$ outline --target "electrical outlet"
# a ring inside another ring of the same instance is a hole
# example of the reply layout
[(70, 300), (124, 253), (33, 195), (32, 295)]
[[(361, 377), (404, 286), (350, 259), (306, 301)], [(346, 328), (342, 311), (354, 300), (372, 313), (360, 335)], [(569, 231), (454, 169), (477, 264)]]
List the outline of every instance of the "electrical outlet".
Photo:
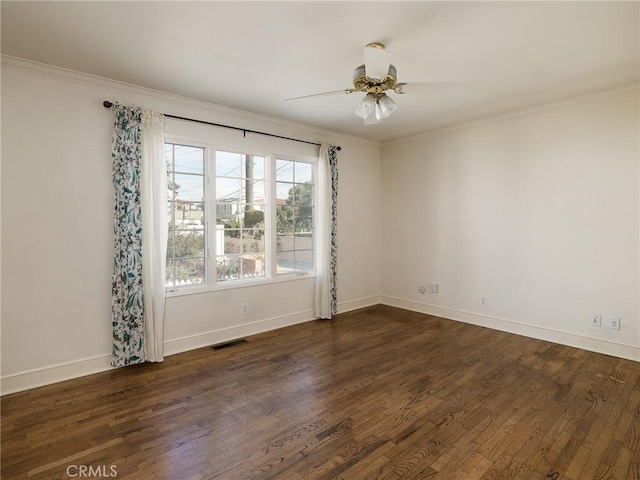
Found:
[(614, 318), (610, 320), (610, 329), (616, 330), (620, 330), (620, 326), (621, 320), (620, 318)]
[(435, 282), (431, 282), (430, 285), (430, 293), (438, 293), (438, 284)]
[(485, 296), (481, 296), (480, 299), (480, 305), (482, 306), (486, 306), (487, 304), (487, 297)]
[(592, 315), (591, 320), (591, 322), (592, 326), (601, 327), (602, 325), (602, 316), (600, 315)]
[(248, 304), (242, 304), (241, 309), (241, 313), (244, 315), (248, 313), (249, 309), (249, 308)]
[(420, 286), (418, 289), (418, 291), (420, 294), (424, 294), (426, 291), (425, 287), (424, 286)]

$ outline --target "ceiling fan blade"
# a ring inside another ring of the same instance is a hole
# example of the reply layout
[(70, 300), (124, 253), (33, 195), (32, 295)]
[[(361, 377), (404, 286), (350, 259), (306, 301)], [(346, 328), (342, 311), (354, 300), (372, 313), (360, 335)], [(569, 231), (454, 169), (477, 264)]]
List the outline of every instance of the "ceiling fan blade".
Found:
[(367, 77), (380, 80), (384, 80), (387, 75), (391, 61), (391, 53), (385, 50), (383, 45), (378, 43), (374, 43), (367, 45), (364, 49), (365, 73)]
[(409, 83), (398, 83), (394, 89), (395, 93), (402, 94), (425, 94), (433, 92), (440, 87), (448, 87), (464, 85), (464, 83), (458, 82), (413, 82)]
[(298, 100), (300, 99), (329, 96), (340, 94), (348, 94), (352, 93), (356, 91), (355, 89), (342, 89), (344, 90), (339, 90), (333, 91), (314, 94), (296, 97), (290, 98), (285, 99), (284, 101)]

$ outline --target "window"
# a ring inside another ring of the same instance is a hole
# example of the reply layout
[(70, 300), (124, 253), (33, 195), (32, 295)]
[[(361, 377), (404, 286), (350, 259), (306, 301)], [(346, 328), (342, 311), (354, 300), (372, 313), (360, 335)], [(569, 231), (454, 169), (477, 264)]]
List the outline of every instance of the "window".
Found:
[(268, 204), (265, 200), (265, 157), (218, 151), (215, 158), (216, 181), (216, 277), (218, 282), (266, 276), (265, 221), (265, 214)]
[(205, 175), (205, 148), (165, 143), (165, 156), (168, 178), (168, 201), (169, 223), (167, 254), (167, 286), (172, 287), (181, 285), (202, 284), (207, 282), (206, 265)]
[(276, 184), (276, 222), (277, 234), (276, 241), (277, 263), (277, 274), (298, 273), (312, 270), (314, 266), (314, 197), (313, 164), (279, 159), (276, 162), (275, 178)]
[(265, 281), (313, 272), (315, 264), (315, 204), (314, 195), (315, 161), (309, 158), (283, 158), (267, 152), (255, 153), (227, 150), (217, 150), (213, 146), (165, 143), (165, 154), (168, 176), (169, 239), (167, 253), (167, 289), (175, 290), (196, 286), (232, 285), (241, 281)]

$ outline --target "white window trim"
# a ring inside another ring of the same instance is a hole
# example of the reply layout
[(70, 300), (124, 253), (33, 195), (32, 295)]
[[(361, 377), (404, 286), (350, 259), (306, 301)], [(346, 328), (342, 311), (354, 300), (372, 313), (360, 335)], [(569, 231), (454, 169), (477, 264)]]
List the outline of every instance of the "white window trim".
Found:
[[(205, 163), (204, 167), (206, 218), (205, 238), (206, 242), (205, 265), (207, 276), (207, 284), (172, 287), (166, 290), (167, 298), (235, 289), (313, 279), (316, 277), (315, 260), (313, 269), (307, 272), (296, 272), (278, 275), (275, 249), (277, 229), (275, 228), (276, 214), (276, 200), (275, 177), (276, 159), (307, 163), (313, 165), (313, 178), (317, 180), (317, 158), (309, 155), (278, 152), (263, 148), (248, 147), (231, 144), (208, 141), (204, 139), (181, 135), (174, 135), (165, 133), (165, 143), (172, 143), (202, 148), (205, 150)], [(260, 156), (264, 157), (269, 166), (265, 171), (265, 198), (268, 198), (271, 205), (268, 211), (269, 223), (265, 222), (265, 253), (267, 257), (266, 276), (262, 277), (221, 282), (217, 281), (215, 252), (217, 251), (215, 226), (216, 222), (215, 161), (216, 151), (222, 151)], [(317, 251), (316, 225), (314, 220), (314, 255)], [(314, 180), (314, 209), (317, 204), (317, 186)]]

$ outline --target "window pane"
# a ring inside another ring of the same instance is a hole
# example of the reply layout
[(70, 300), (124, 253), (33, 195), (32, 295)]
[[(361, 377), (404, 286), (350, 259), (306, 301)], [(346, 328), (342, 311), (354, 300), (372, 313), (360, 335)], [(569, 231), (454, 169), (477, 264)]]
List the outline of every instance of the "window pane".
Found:
[(241, 253), (241, 229), (230, 229), (226, 228), (224, 232), (224, 243), (222, 251), (217, 252), (220, 254)]
[(247, 228), (264, 227), (265, 215), (261, 205), (248, 205), (233, 203), (217, 204), (217, 223), (226, 225), (227, 228)]
[(216, 198), (218, 202), (230, 202), (228, 201), (240, 202), (243, 195), (243, 181), (240, 179), (218, 178), (216, 180)]
[(216, 204), (216, 213), (217, 223), (227, 225), (231, 228), (239, 228), (241, 225), (243, 213), (243, 206), (237, 203), (229, 201)]
[(241, 257), (238, 255), (226, 255), (217, 257), (217, 280), (220, 282), (239, 279), (241, 274)]
[(294, 235), (291, 233), (279, 233), (276, 237), (276, 251), (278, 252), (293, 251), (295, 247), (294, 244)]
[(243, 229), (243, 253), (252, 252), (258, 252), (262, 253), (265, 251), (264, 236), (264, 230), (255, 228), (257, 229)]
[(182, 201), (178, 200), (172, 206), (174, 209), (174, 216), (173, 220), (175, 229), (183, 229), (188, 230), (199, 229), (203, 229), (205, 222), (204, 204), (201, 202), (196, 202)]
[(293, 182), (294, 178), (294, 162), (283, 160), (276, 160), (276, 181), (284, 181)]
[(312, 164), (299, 162), (295, 162), (295, 174), (294, 179), (296, 183), (304, 183), (308, 182), (311, 183), (313, 174), (313, 168)]
[(299, 208), (294, 206), (290, 206), (292, 207), (289, 207), (289, 210), (294, 228), (298, 225), (299, 219)]
[(167, 262), (166, 269), (166, 273), (165, 286), (174, 286), (175, 284), (175, 269), (173, 264), (173, 260), (168, 260)]
[(179, 258), (196, 257), (205, 257), (205, 235), (203, 230), (187, 232), (183, 231), (177, 231), (174, 235), (170, 235), (168, 243), (168, 252), (172, 253), (171, 257)]
[(176, 145), (173, 153), (174, 163), (175, 161), (173, 170), (176, 172), (187, 173), (194, 173), (202, 175), (204, 174), (204, 148)]
[(196, 258), (192, 259), (172, 259), (167, 262), (167, 270), (172, 272), (167, 274), (167, 276), (170, 281), (169, 285), (174, 286), (182, 286), (196, 284), (200, 284), (205, 282), (205, 258)]
[(166, 255), (167, 259), (171, 259), (175, 257), (175, 238), (174, 240), (175, 233), (171, 231), (169, 231), (167, 244), (167, 248)]
[(278, 206), (276, 209), (276, 228), (278, 233), (284, 232), (288, 232), (293, 230), (295, 218), (295, 209), (293, 206), (285, 205), (283, 206)]
[(170, 201), (169, 200), (168, 207), (168, 219), (169, 229), (173, 229), (175, 225), (175, 221), (177, 214), (176, 206), (174, 202)]
[(313, 240), (312, 233), (309, 231), (299, 232), (301, 231), (296, 230), (295, 237), (294, 245), (296, 250), (308, 250), (313, 249)]
[(265, 175), (265, 157), (253, 156), (253, 177), (251, 178), (258, 179), (264, 179)]
[(173, 187), (176, 199), (186, 201), (197, 201), (202, 202), (204, 198), (204, 177), (201, 175), (194, 175), (180, 174), (176, 173), (174, 176), (174, 183)]
[(295, 250), (295, 269), (298, 271), (309, 271), (313, 269), (313, 259), (314, 255), (312, 250)]
[(298, 205), (313, 205), (313, 185), (309, 184), (297, 184), (294, 188), (294, 202)]
[(218, 151), (216, 153), (216, 176), (227, 176), (239, 178), (243, 175), (242, 166), (243, 155), (241, 154)]
[(177, 186), (175, 182), (174, 173), (168, 171), (167, 176), (167, 183), (168, 197), (169, 201), (171, 201), (175, 199), (176, 194)]
[(295, 273), (295, 269), (294, 252), (282, 252), (277, 255), (277, 274)]
[(241, 172), (240, 176), (247, 179), (264, 179), (264, 157), (247, 155), (242, 159), (242, 165)]
[(246, 254), (242, 256), (242, 278), (264, 277), (265, 275), (264, 254)]
[(244, 205), (243, 223), (242, 227), (248, 228), (263, 227), (265, 226), (264, 222), (265, 218), (264, 213), (257, 205)]
[(244, 195), (243, 202), (250, 203), (265, 204), (265, 182), (257, 180), (245, 180)]
[(313, 226), (313, 207), (307, 206), (301, 206), (299, 207), (295, 207), (295, 225), (296, 229), (303, 231), (309, 231)]
[(293, 190), (294, 186), (292, 183), (288, 183), (278, 182), (276, 185), (276, 200), (277, 204), (284, 203), (293, 203)]

